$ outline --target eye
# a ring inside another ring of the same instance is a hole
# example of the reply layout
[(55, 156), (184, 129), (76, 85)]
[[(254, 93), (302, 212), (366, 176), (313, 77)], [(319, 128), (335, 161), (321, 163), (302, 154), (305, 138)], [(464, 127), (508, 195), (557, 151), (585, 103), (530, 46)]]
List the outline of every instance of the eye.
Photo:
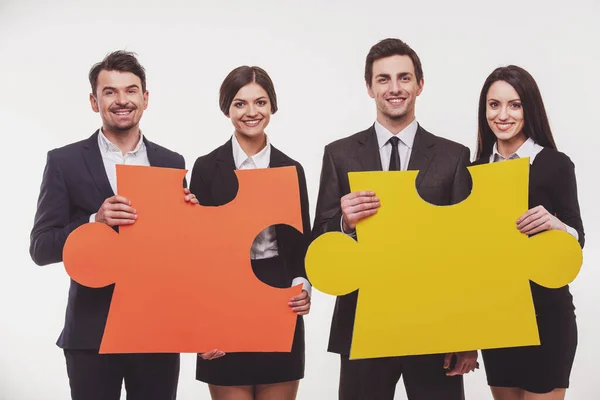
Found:
[(103, 93), (106, 95), (111, 95), (115, 93), (111, 90), (107, 90)]
[(520, 109), (522, 107), (521, 104), (522, 103), (513, 103), (512, 102), (511, 107), (515, 109)]
[(400, 79), (405, 82), (406, 82), (410, 81), (410, 77), (408, 76), (404, 76)]
[(233, 105), (235, 106), (233, 107), (240, 108), (244, 106), (244, 103), (240, 101), (237, 102), (236, 101)]
[(133, 94), (137, 93), (137, 90), (133, 89), (130, 89), (128, 92), (128, 93)]
[(496, 102), (491, 102), (487, 104), (492, 108), (496, 108), (498, 105), (498, 103)]
[(268, 103), (267, 102), (266, 100), (261, 100), (257, 101), (257, 104), (260, 106), (264, 106)]
[(383, 78), (378, 78), (377, 82), (381, 84), (385, 83), (387, 82), (387, 78), (385, 78), (381, 77)]

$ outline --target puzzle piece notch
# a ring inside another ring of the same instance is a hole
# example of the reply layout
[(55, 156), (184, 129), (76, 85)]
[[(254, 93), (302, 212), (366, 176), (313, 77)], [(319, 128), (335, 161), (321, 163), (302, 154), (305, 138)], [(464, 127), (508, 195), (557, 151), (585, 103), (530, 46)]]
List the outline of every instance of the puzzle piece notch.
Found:
[[(231, 202), (219, 208), (185, 204), (181, 184), (185, 171), (165, 168), (117, 165), (119, 193), (130, 199), (139, 216), (135, 224), (120, 228), (119, 235), (103, 224), (85, 224), (69, 235), (64, 252), (65, 269), (74, 279), (83, 285), (95, 287), (116, 283), (100, 353), (158, 352), (201, 352), (219, 348), (226, 352), (245, 351), (291, 351), (296, 315), (287, 304), (290, 298), (301, 292), (301, 285), (285, 289), (273, 288), (258, 280), (252, 271), (249, 258), (250, 248), (258, 232), (271, 225), (287, 224), (302, 232), (297, 172), (294, 167), (286, 167), (236, 172), (239, 183), (238, 196)], [(89, 257), (81, 250), (94, 248), (98, 245), (105, 246), (100, 257)], [(244, 327), (245, 336), (238, 335)], [(255, 328), (247, 333), (249, 325)]]
[[(528, 174), (528, 159), (513, 161), (469, 168), (474, 184), (473, 193), (460, 204), (449, 206), (435, 206), (423, 201), (415, 189), (416, 172), (391, 172), (349, 173), (352, 191), (374, 190), (382, 201), (378, 213), (357, 225), (358, 244), (349, 237), (342, 238), (333, 233), (324, 234), (310, 245), (306, 259), (307, 273), (316, 288), (326, 293), (340, 295), (359, 289), (351, 358), (364, 358), (460, 351), (485, 348), (507, 347), (540, 344), (528, 279), (555, 287), (563, 286), (573, 280), (580, 266), (581, 250), (576, 240), (564, 232), (548, 232), (529, 238), (516, 230), (516, 219), (527, 210)], [(340, 271), (345, 271), (343, 285), (338, 282)], [(437, 333), (442, 330), (451, 334), (442, 336)], [(450, 301), (458, 296), (459, 302)]]

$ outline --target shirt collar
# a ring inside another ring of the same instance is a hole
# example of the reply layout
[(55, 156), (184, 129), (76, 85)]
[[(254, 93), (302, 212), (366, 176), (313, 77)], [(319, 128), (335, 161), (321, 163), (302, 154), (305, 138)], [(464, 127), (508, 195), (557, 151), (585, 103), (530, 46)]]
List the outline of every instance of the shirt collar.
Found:
[(507, 159), (512, 160), (512, 159), (523, 158), (528, 157), (531, 166), (532, 165), (536, 155), (541, 151), (542, 147), (534, 142), (532, 138), (528, 138), (516, 151), (507, 158), (504, 158), (498, 151), (497, 147), (497, 143), (498, 142), (494, 143), (492, 155), (492, 162), (503, 161)]
[(253, 156), (249, 156), (245, 153), (234, 134), (232, 137), (232, 144), (234, 161), (236, 169), (240, 169), (241, 165), (249, 159), (253, 162), (256, 168), (268, 168), (270, 163), (271, 146), (267, 135), (266, 138), (266, 146), (259, 152)]
[(410, 149), (412, 148), (417, 130), (418, 126), (416, 119), (414, 119), (411, 123), (396, 135), (394, 135), (377, 121), (375, 121), (375, 128), (378, 144), (380, 149), (385, 145), (386, 145), (391, 137), (396, 136), (400, 139), (400, 141), (404, 144)]
[[(121, 150), (104, 135), (102, 127), (99, 131), (99, 137), (98, 142), (101, 149), (106, 153), (115, 152), (121, 153)], [(128, 152), (127, 154), (136, 154), (139, 150), (145, 149), (145, 145), (142, 132), (140, 130), (140, 137), (138, 142), (136, 146), (133, 150)]]

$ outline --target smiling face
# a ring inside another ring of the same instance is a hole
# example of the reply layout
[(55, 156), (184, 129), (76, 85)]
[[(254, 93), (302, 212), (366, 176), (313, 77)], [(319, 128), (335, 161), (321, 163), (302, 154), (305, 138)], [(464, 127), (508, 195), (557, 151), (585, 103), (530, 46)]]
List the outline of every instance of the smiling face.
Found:
[(128, 132), (132, 129), (137, 129), (141, 118), (148, 104), (148, 92), (143, 92), (140, 78), (131, 72), (126, 72), (102, 70), (98, 76), (97, 86), (94, 93), (90, 94), (90, 102), (93, 110), (100, 113), (103, 124), (103, 130), (118, 134), (119, 133)]
[(269, 123), (271, 114), (271, 104), (267, 92), (258, 83), (249, 83), (241, 88), (236, 94), (229, 108), (228, 116), (231, 120), (234, 126), (236, 134), (251, 139), (264, 135), (264, 131)]
[(493, 83), (488, 90), (486, 101), (486, 116), (488, 124), (498, 141), (511, 142), (524, 142), (526, 138), (523, 132), (524, 122), (524, 118), (523, 107), (519, 96), (514, 87), (505, 81), (500, 80)]
[(423, 86), (423, 79), (419, 82), (416, 77), (413, 63), (410, 57), (406, 55), (396, 55), (379, 59), (373, 62), (373, 68), (372, 81), (368, 88), (369, 95), (374, 98), (376, 103), (378, 120), (385, 125), (384, 121), (389, 121), (395, 123), (399, 121), (403, 121), (410, 124), (414, 118), (415, 112), (414, 108), (416, 99), (421, 93)]

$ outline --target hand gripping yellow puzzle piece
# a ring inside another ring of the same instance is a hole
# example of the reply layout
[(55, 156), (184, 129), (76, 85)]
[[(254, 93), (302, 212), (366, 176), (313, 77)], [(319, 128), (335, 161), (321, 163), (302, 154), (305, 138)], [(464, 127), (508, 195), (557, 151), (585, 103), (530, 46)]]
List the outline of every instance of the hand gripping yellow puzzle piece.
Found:
[(386, 172), (349, 172), (351, 191), (373, 190), (382, 203), (377, 213), (357, 224), (357, 241), (340, 232), (329, 232), (318, 237), (307, 250), (306, 265), (308, 276), (315, 288), (325, 293), (338, 296), (359, 290), (350, 359), (442, 353), (540, 344), (529, 280), (549, 288), (559, 288), (573, 281), (582, 266), (582, 251), (576, 239), (564, 231), (548, 231), (529, 237), (517, 231), (516, 221), (528, 208), (528, 188), (529, 160), (525, 158), (498, 163), (469, 167), (474, 186), (469, 197), (461, 203), (450, 206), (436, 206), (423, 201), (415, 189), (415, 181), (418, 171)]

